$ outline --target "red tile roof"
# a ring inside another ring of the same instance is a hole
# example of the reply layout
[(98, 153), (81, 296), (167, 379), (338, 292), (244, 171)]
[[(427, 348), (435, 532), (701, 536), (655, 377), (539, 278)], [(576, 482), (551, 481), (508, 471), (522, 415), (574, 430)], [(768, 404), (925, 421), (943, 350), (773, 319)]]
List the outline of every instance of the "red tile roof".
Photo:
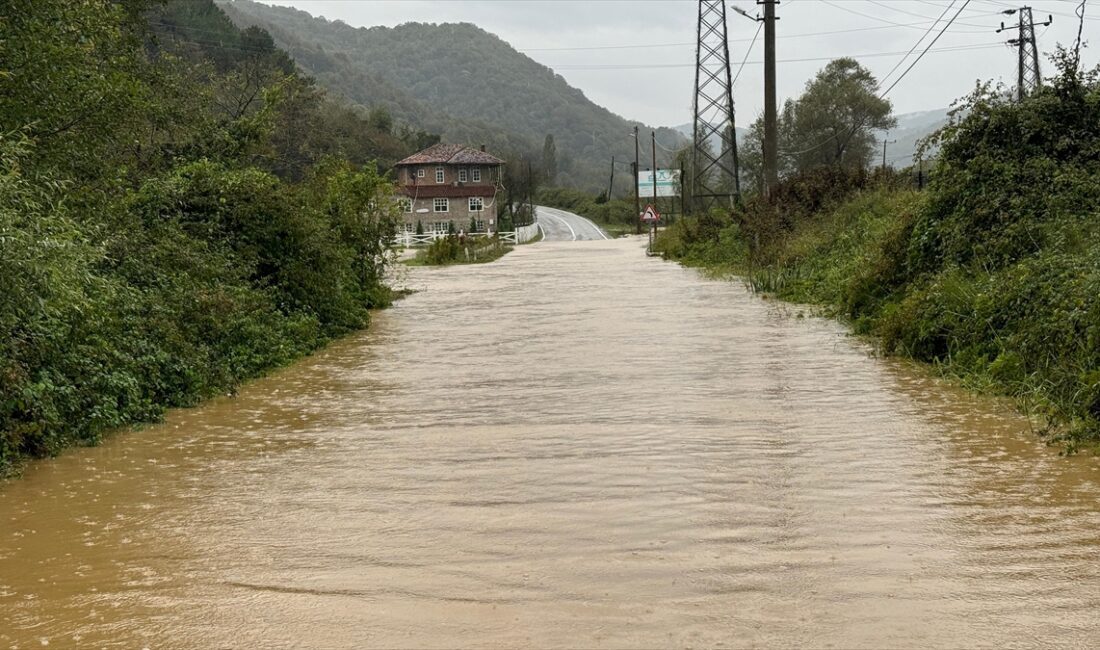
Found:
[(439, 143), (410, 156), (395, 164), (399, 166), (407, 165), (449, 163), (454, 164), (503, 164), (504, 161), (486, 152), (471, 148), (464, 145)]
[(406, 196), (420, 198), (434, 198), (438, 197), (459, 198), (476, 196), (491, 197), (496, 193), (493, 185), (458, 185), (440, 184), (438, 185), (404, 185), (399, 191)]

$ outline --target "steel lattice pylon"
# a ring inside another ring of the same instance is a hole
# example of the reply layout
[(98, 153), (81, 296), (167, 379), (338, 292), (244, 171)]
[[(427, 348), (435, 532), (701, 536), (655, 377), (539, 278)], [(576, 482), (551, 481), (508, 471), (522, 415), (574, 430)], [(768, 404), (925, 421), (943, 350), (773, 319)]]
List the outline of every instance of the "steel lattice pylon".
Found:
[[(1017, 47), (1018, 59), (1017, 98), (1019, 102), (1042, 86), (1042, 80), (1039, 63), (1040, 59), (1037, 48), (1034, 28), (1038, 25), (1045, 26), (1052, 24), (1052, 17), (1048, 17), (1048, 21), (1041, 23), (1034, 23), (1032, 8), (1028, 6), (1023, 6), (1018, 10), (1012, 9), (1001, 12), (1009, 15), (1018, 13), (1018, 37), (1007, 41), (1011, 45)], [(998, 34), (1007, 29), (1002, 21)]]
[(1031, 7), (1021, 7), (1020, 14), (1018, 44), (1019, 59), (1018, 74), (1018, 96), (1020, 100), (1040, 87), (1042, 83), (1039, 66), (1039, 54), (1037, 50), (1032, 13)]
[(725, 4), (723, 0), (700, 0), (698, 7), (697, 44), (695, 87), (693, 111), (692, 204), (695, 210), (708, 210), (713, 206), (732, 207), (740, 192), (738, 161), (726, 20)]

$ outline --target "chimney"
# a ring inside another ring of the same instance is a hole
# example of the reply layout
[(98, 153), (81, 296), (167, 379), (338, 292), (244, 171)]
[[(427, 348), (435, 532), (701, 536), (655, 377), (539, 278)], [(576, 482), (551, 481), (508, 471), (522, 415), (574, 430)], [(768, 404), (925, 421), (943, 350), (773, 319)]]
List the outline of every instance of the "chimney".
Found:
[(480, 145), (480, 150), (481, 152), (485, 152), (486, 150), (486, 146), (483, 144)]

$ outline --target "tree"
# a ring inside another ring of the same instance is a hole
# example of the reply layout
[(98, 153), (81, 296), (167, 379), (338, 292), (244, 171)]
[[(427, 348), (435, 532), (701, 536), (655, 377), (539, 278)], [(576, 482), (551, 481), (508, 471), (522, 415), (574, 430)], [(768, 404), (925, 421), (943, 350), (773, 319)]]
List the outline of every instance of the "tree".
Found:
[[(871, 162), (876, 150), (875, 130), (888, 129), (896, 125), (890, 102), (877, 96), (878, 83), (872, 74), (852, 58), (840, 58), (831, 62), (807, 83), (804, 93), (796, 100), (787, 100), (778, 116), (779, 146), (779, 172), (784, 176), (820, 167), (866, 168)], [(750, 128), (744, 144), (742, 160), (747, 179), (752, 184), (759, 185), (762, 171), (762, 119), (758, 119)]]
[(545, 139), (542, 156), (542, 167), (546, 180), (549, 184), (553, 184), (558, 171), (557, 156), (556, 147), (553, 135), (547, 134)]

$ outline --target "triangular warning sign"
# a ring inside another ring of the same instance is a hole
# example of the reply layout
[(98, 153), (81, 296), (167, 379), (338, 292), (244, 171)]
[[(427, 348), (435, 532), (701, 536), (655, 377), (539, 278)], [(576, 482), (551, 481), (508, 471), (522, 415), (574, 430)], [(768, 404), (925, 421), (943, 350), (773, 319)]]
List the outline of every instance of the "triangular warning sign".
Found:
[(644, 211), (641, 216), (641, 220), (649, 222), (656, 221), (660, 220), (660, 215), (655, 208), (651, 205), (647, 205)]

